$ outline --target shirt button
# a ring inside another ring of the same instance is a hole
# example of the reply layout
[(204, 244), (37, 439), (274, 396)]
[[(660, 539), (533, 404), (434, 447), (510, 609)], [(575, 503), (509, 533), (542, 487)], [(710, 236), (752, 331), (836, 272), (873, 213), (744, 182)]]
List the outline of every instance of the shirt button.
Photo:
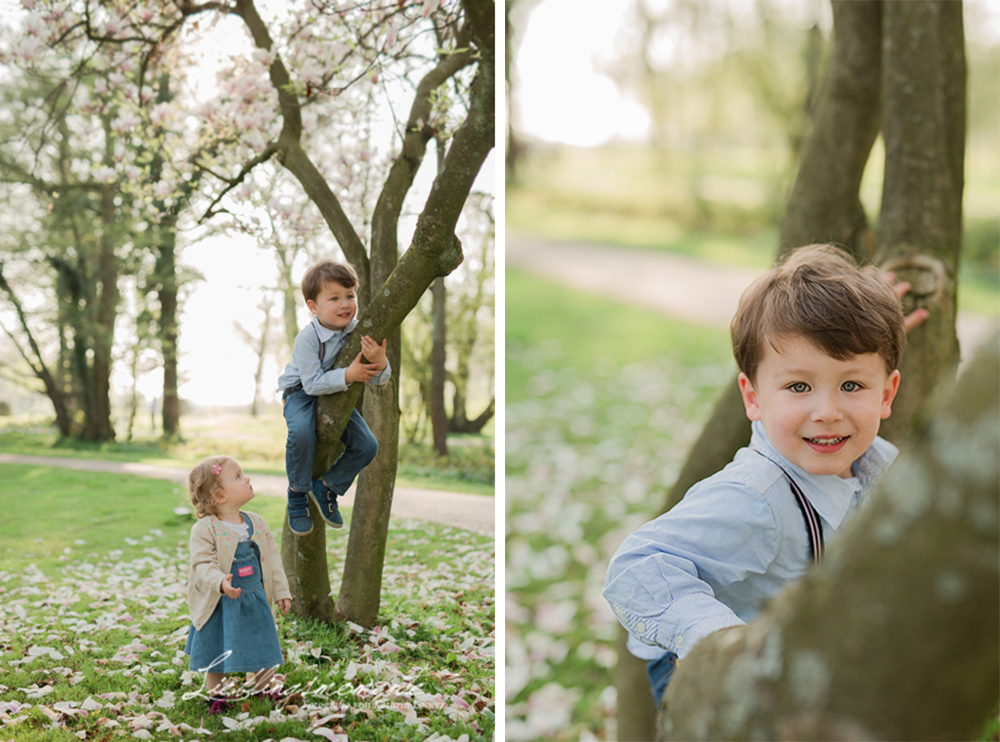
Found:
[(646, 626), (644, 622), (641, 622), (635, 626), (635, 631), (640, 634), (644, 634), (646, 631)]

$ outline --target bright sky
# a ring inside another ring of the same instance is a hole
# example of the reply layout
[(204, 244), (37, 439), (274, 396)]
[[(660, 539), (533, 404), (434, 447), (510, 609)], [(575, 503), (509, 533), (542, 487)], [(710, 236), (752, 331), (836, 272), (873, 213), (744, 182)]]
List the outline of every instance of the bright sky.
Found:
[(523, 29), (516, 61), (517, 106), (514, 121), (521, 132), (546, 140), (582, 146), (593, 146), (605, 143), (614, 138), (643, 139), (648, 133), (650, 118), (644, 106), (632, 97), (622, 93), (610, 77), (600, 71), (599, 60), (610, 60), (614, 40), (627, 17), (631, 2), (609, 3), (604, 0), (545, 0), (533, 8)]

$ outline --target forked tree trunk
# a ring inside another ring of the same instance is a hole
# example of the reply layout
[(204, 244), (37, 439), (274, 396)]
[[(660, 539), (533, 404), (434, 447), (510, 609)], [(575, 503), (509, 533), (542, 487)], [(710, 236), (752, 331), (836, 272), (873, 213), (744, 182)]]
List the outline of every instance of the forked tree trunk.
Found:
[(781, 594), (750, 625), (711, 634), (680, 663), (663, 698), (662, 740), (955, 740), (976, 738), (1000, 694), (1000, 525), (998, 518), (1000, 483), (996, 458), (1000, 443), (1000, 338), (994, 337), (973, 360), (953, 391), (917, 426), (905, 451), (873, 498), (826, 553), (826, 559), (797, 586)]
[[(373, 338), (382, 338), (379, 322), (384, 321), (392, 334), (436, 277), (450, 274), (463, 260), (461, 245), (454, 233), (459, 217), (481, 167), (495, 140), (494, 92), (495, 80), (494, 27), (494, 3), (482, 0), (462, 0), (467, 32), (480, 57), (477, 72), (471, 87), (468, 114), (456, 132), (417, 223), (412, 243), (396, 265), (395, 256), (396, 232), (399, 211), (385, 209), (381, 212), (387, 223), (379, 229), (378, 241), (385, 245), (373, 259), (373, 275), (385, 275), (392, 268), (383, 290), (372, 297)], [(398, 460), (399, 394), (398, 377), (391, 388), (392, 396), (382, 404), (379, 417), (386, 421), (379, 456), (387, 452), (382, 466), (362, 474), (358, 492), (364, 495), (355, 508), (341, 588), (336, 605), (337, 614), (369, 628), (375, 624), (380, 603), (383, 566), (394, 481)], [(393, 353), (398, 364), (401, 354), (397, 332)], [(416, 103), (409, 116), (414, 123), (420, 111)]]
[[(346, 367), (359, 352), (361, 335), (370, 335), (377, 343), (392, 337), (432, 281), (453, 271), (463, 260), (461, 245), (453, 233), (463, 205), (494, 140), (493, 83), (494, 79), (493, 4), (487, 0), (462, 0), (466, 31), (472, 38), (465, 51), (446, 56), (420, 81), (412, 104), (400, 154), (394, 161), (373, 213), (371, 261), (330, 187), (301, 146), (301, 105), (288, 86), (289, 74), (278, 56), (269, 68), (283, 117), (283, 130), (277, 146), (279, 159), (313, 200), (350, 262), (357, 268), (361, 285), (359, 326), (339, 355), (336, 367)], [(294, 537), (284, 522), (283, 564), (291, 579), (294, 612), (327, 621), (339, 615), (366, 626), (374, 625), (379, 603), (382, 567), (397, 459), (399, 344), (395, 340), (389, 358), (396, 361), (394, 382), (371, 396), (382, 403), (376, 411), (370, 404), (364, 408), (381, 446), (379, 456), (359, 480), (342, 583), (334, 610), (325, 547), (326, 529), (318, 526), (306, 537)], [(397, 229), (401, 206), (432, 135), (428, 126), (434, 91), (472, 61), (471, 45), (479, 52), (478, 71), (471, 88), (468, 114), (452, 139), (444, 170), (438, 176), (419, 217), (413, 241), (397, 264)], [(317, 407), (317, 441), (313, 469), (314, 478), (325, 472), (344, 448), (339, 440), (362, 388), (356, 383), (345, 393), (320, 397)], [(260, 48), (271, 49), (272, 41), (252, 2), (246, 0), (236, 6)], [(311, 504), (314, 523), (323, 524)], [(372, 496), (372, 485), (381, 489)]]
[[(934, 388), (952, 372), (959, 358), (955, 333), (955, 280), (961, 233), (962, 162), (964, 157), (965, 67), (960, 3), (938, 2), (881, 3), (876, 0), (832, 3), (835, 27), (834, 49), (811, 137), (807, 143), (782, 228), (779, 258), (797, 246), (814, 242), (835, 242), (850, 248), (858, 259), (878, 259), (916, 286), (904, 308), (926, 307), (932, 311), (926, 324), (910, 334), (902, 366), (903, 379), (892, 417), (883, 424), (882, 434), (898, 443), (909, 431), (916, 412)], [(665, 510), (676, 504), (693, 484), (722, 468), (749, 439), (749, 426), (734, 382), (726, 389), (669, 494)], [(886, 142), (886, 167), (879, 234), (882, 245), (876, 252), (858, 196), (861, 177), (878, 129), (880, 113)], [(627, 708), (619, 708), (619, 722), (629, 735), (621, 740), (651, 739), (648, 683), (640, 696), (641, 677), (633, 657), (620, 655), (621, 677), (631, 677), (633, 685), (618, 691)]]
[[(778, 260), (792, 249), (810, 243), (831, 241), (850, 246), (856, 256), (864, 254), (872, 240), (859, 196), (860, 181), (879, 127), (879, 108), (881, 49), (880, 26), (881, 3), (877, 0), (833, 1), (834, 27), (833, 49), (814, 118), (812, 132), (803, 149), (799, 169), (781, 227)], [(675, 505), (692, 485), (723, 468), (750, 439), (750, 427), (735, 379), (725, 387), (666, 499), (663, 513)], [(656, 710), (642, 661), (628, 654), (621, 636), (615, 679), (619, 700), (617, 717), (620, 741), (645, 742), (654, 738)]]

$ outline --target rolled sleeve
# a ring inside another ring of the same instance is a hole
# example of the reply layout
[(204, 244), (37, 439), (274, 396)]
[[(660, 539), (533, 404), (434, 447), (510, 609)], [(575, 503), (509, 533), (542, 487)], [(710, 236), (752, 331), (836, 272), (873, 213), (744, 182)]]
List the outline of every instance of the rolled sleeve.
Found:
[(765, 499), (738, 485), (716, 485), (699, 492), (693, 491), (670, 512), (645, 525), (625, 539), (611, 561), (602, 593), (616, 616), (633, 638), (645, 644), (672, 651), (682, 658), (704, 637), (721, 629), (744, 624), (735, 607), (720, 600), (719, 593), (752, 575), (765, 573), (775, 556), (779, 532), (778, 522)]
[(391, 377), (391, 368), (387, 357), (386, 362), (386, 367), (378, 374), (369, 380), (368, 384), (374, 386), (381, 386), (387, 383)]

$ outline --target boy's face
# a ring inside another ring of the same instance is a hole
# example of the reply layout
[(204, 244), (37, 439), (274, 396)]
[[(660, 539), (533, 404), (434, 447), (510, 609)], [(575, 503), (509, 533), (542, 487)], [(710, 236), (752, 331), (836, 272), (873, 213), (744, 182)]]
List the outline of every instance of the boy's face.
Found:
[(356, 292), (355, 288), (348, 288), (336, 282), (331, 281), (324, 284), (315, 299), (306, 301), (308, 308), (318, 319), (321, 325), (331, 330), (343, 331), (354, 317), (357, 309)]
[(748, 418), (761, 421), (772, 444), (787, 459), (811, 474), (850, 477), (852, 463), (866, 451), (878, 433), (880, 421), (890, 416), (892, 402), (898, 388), (900, 374), (898, 369), (887, 375), (882, 357), (875, 353), (858, 355), (842, 361), (830, 357), (802, 336), (789, 336), (775, 343), (781, 352), (767, 343), (756, 373), (756, 381), (752, 382), (743, 374), (739, 374), (739, 383)]

